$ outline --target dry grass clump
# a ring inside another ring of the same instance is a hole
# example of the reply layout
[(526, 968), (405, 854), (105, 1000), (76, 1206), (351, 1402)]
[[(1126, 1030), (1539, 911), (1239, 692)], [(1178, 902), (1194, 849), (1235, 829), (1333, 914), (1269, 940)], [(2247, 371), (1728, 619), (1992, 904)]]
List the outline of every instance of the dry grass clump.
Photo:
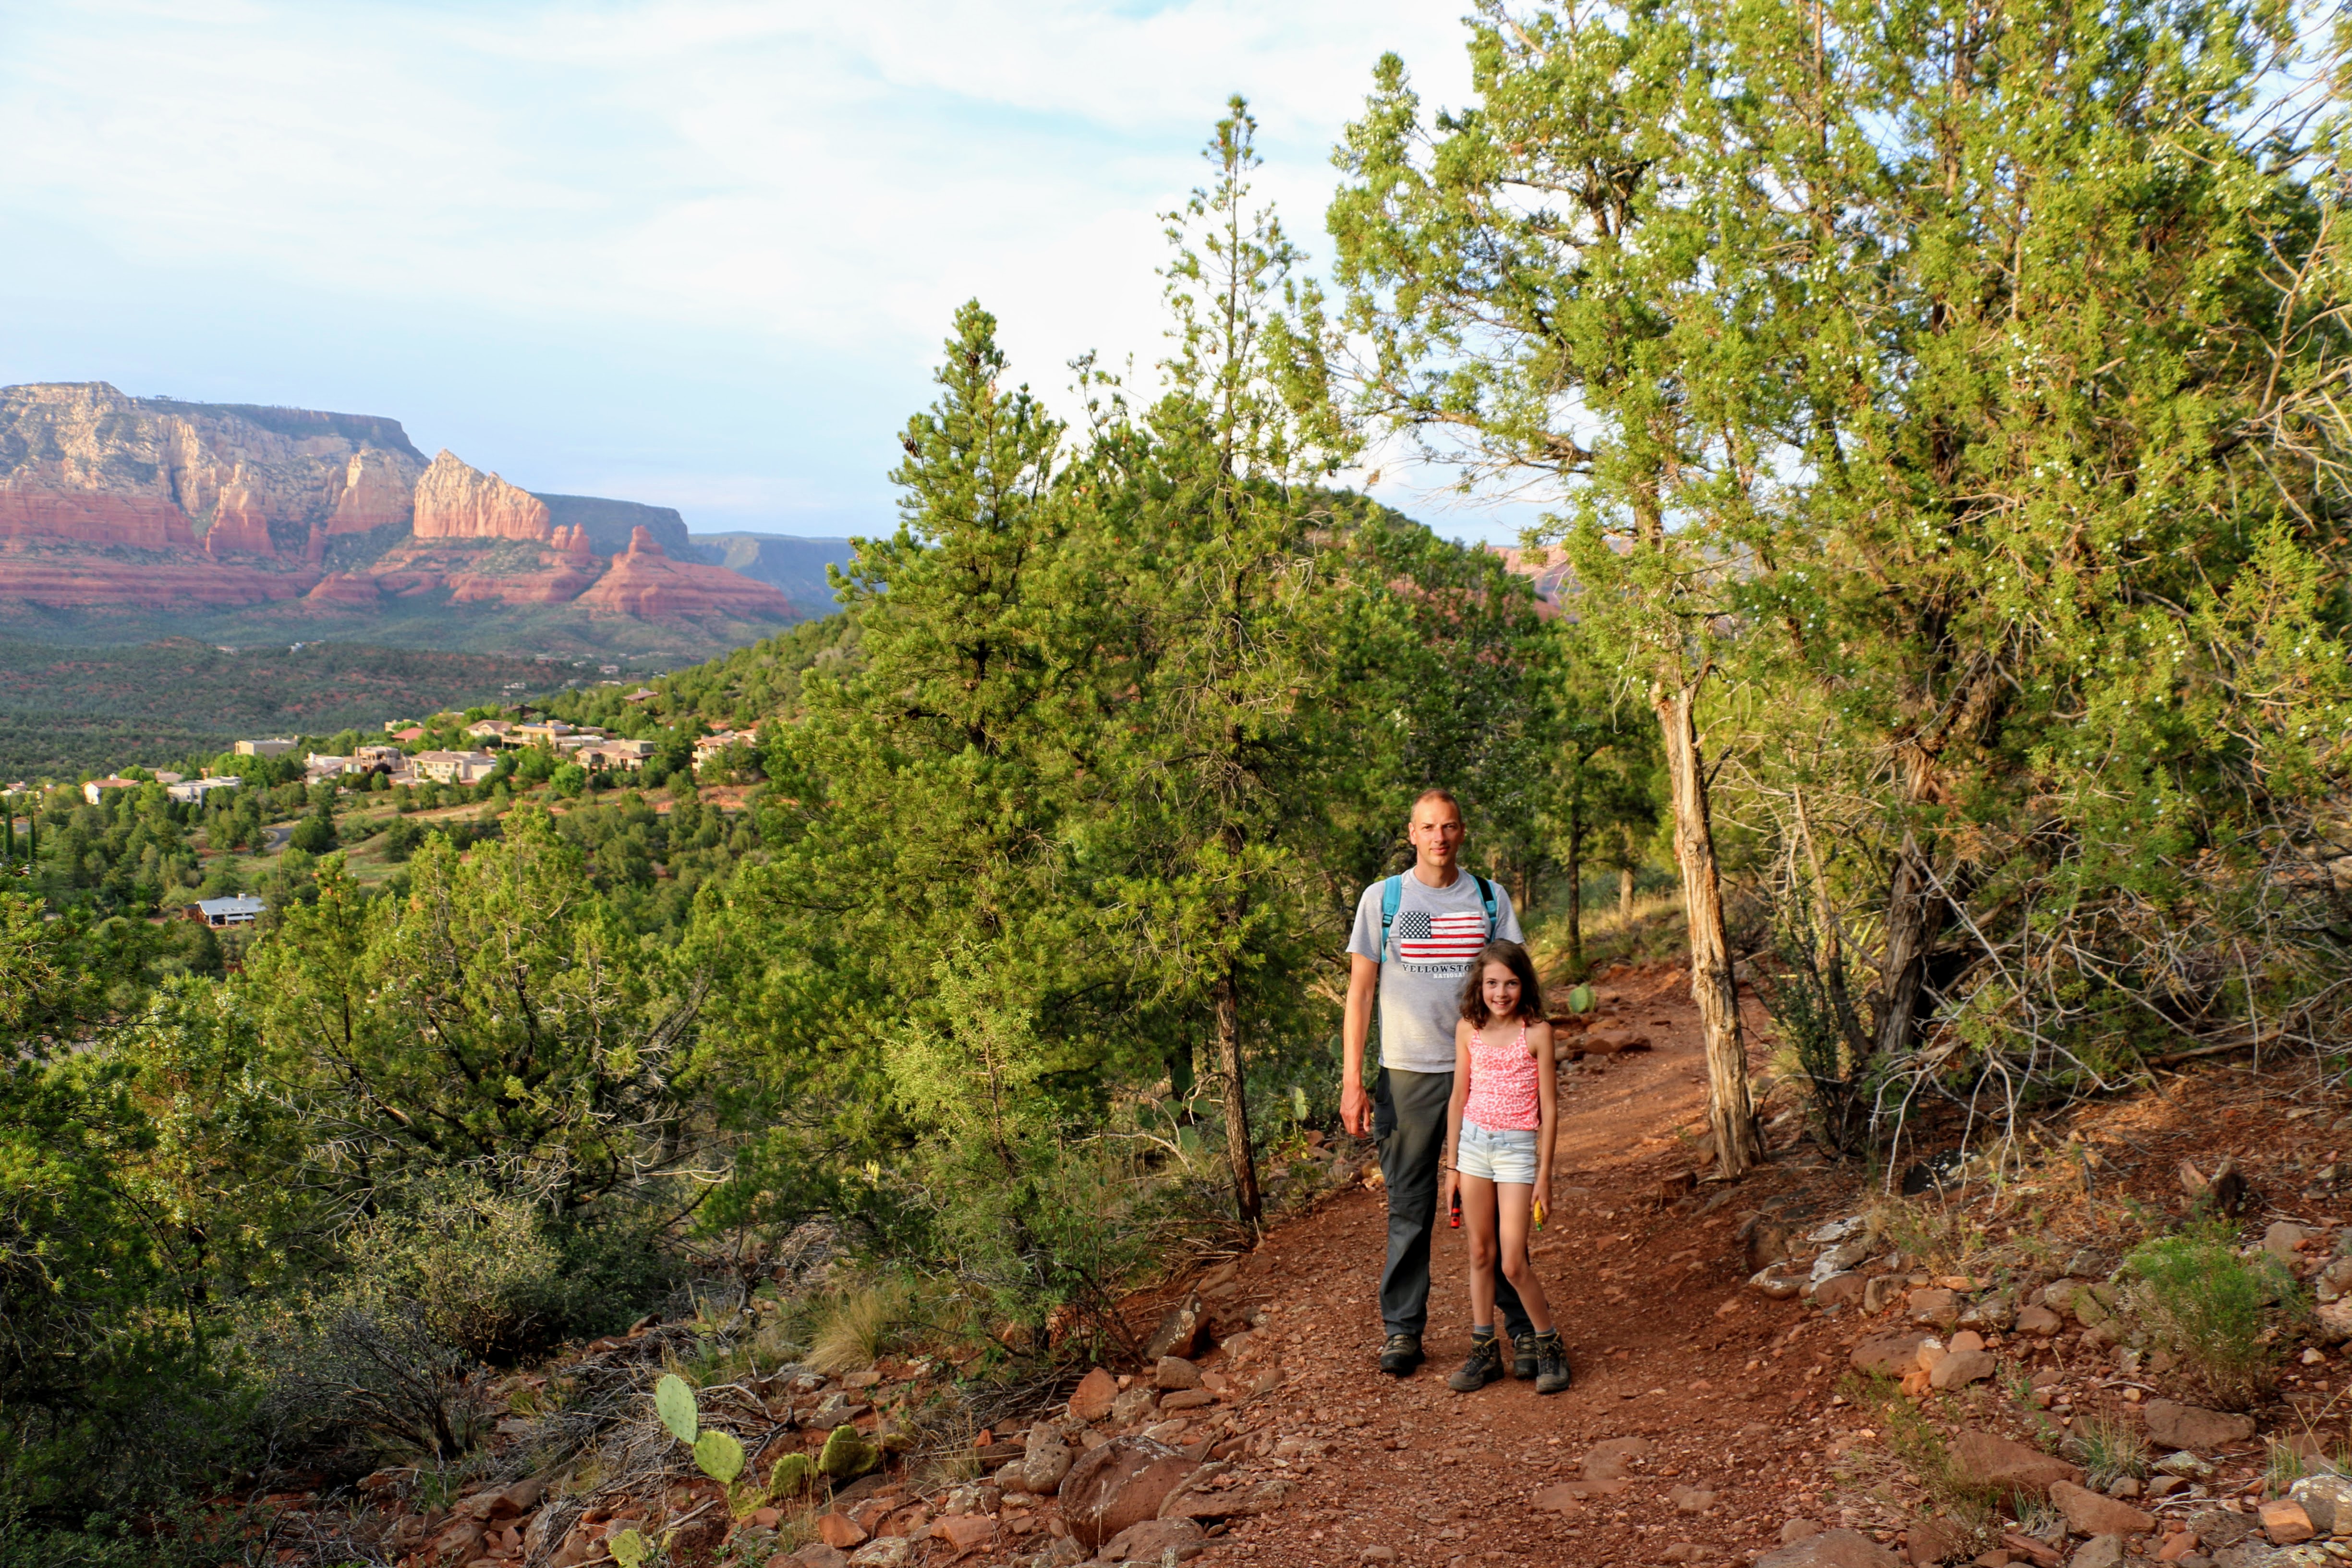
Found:
[(814, 1312), (805, 1366), (831, 1374), (864, 1369), (907, 1342), (910, 1334), (920, 1328), (919, 1298), (910, 1283), (901, 1278), (887, 1278), (839, 1291), (825, 1300)]
[(2065, 1440), (2064, 1453), (2085, 1469), (2088, 1487), (2102, 1490), (2120, 1478), (2145, 1478), (2148, 1466), (2149, 1445), (2140, 1430), (2113, 1416), (2096, 1413), (2078, 1420)]

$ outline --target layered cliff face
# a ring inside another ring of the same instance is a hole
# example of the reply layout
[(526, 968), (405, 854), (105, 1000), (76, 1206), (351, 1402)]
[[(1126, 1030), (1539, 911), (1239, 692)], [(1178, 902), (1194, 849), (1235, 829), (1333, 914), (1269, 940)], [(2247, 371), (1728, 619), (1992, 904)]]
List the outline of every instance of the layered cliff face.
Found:
[(395, 420), (295, 410), (129, 397), (105, 383), (0, 387), (0, 541), (166, 551), (203, 544), (209, 555), (306, 556), (313, 534), (357, 531), (405, 521), (424, 461)]
[(412, 528), (417, 539), (464, 539), (546, 541), (552, 533), (552, 521), (549, 507), (536, 496), (509, 483), (495, 473), (485, 474), (467, 465), (444, 447), (416, 482)]
[(732, 571), (670, 558), (656, 533), (685, 541), (684, 521), (672, 510), (586, 497), (538, 497), (442, 449), (428, 465), (395, 420), (293, 409), (134, 398), (96, 383), (0, 387), (0, 608), (191, 611), (289, 604), (286, 610), (317, 618), (380, 616), (415, 605), (561, 607), (667, 623), (730, 621), (776, 624), (796, 618), (784, 596)]

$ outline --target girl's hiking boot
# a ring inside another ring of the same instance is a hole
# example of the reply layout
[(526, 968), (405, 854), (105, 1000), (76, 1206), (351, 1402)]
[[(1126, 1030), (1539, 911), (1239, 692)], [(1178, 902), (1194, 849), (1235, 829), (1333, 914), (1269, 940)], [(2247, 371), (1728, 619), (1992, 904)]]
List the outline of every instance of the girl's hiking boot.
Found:
[(1386, 1337), (1379, 1357), (1379, 1368), (1382, 1373), (1400, 1377), (1408, 1375), (1417, 1369), (1424, 1359), (1420, 1338), (1416, 1335), (1398, 1331)]
[(1572, 1378), (1571, 1369), (1558, 1331), (1534, 1336), (1531, 1346), (1536, 1365), (1536, 1392), (1539, 1394), (1548, 1394), (1564, 1391), (1570, 1387)]
[(1474, 1336), (1471, 1354), (1461, 1368), (1448, 1379), (1448, 1388), (1459, 1393), (1475, 1392), (1506, 1376), (1500, 1346), (1495, 1336), (1489, 1335)]

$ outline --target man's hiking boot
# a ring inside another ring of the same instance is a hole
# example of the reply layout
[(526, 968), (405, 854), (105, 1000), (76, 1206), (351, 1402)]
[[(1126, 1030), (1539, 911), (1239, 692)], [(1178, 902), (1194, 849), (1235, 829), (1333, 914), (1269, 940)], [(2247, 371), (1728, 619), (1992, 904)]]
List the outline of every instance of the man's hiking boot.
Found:
[(1499, 1342), (1493, 1335), (1474, 1336), (1471, 1354), (1461, 1368), (1448, 1379), (1448, 1387), (1458, 1394), (1475, 1392), (1506, 1376)]
[(1534, 1336), (1531, 1346), (1536, 1366), (1536, 1392), (1539, 1394), (1548, 1394), (1564, 1391), (1570, 1387), (1572, 1378), (1571, 1369), (1558, 1331)]
[(1385, 1341), (1380, 1353), (1379, 1367), (1382, 1373), (1400, 1377), (1408, 1375), (1417, 1369), (1424, 1358), (1419, 1335), (1398, 1332), (1390, 1334)]
[(1514, 1380), (1528, 1381), (1538, 1377), (1538, 1352), (1537, 1337), (1531, 1331), (1528, 1335), (1513, 1335), (1510, 1374)]

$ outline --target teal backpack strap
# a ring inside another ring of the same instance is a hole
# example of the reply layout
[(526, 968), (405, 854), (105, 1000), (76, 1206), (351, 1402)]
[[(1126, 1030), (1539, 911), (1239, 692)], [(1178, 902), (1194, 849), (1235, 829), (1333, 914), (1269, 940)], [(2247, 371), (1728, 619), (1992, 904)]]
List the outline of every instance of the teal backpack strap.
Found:
[(1385, 963), (1390, 958), (1390, 931), (1401, 904), (1402, 876), (1391, 876), (1382, 881), (1381, 962)]
[(1497, 901), (1494, 885), (1485, 879), (1473, 873), (1480, 893), (1484, 910), (1486, 936), (1490, 942), (1495, 938), (1497, 921)]

